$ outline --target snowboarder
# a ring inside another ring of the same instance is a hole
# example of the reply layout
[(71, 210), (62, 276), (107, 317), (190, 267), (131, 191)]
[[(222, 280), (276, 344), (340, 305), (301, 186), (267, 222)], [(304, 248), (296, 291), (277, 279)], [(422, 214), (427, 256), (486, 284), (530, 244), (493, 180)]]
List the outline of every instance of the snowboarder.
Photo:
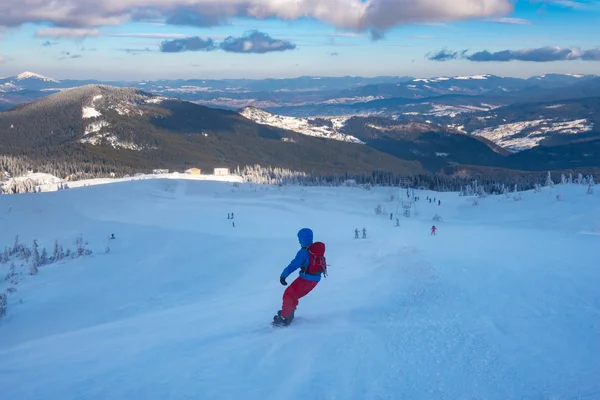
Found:
[(436, 233), (437, 229), (435, 225), (433, 227), (432, 225), (431, 231), (431, 235), (436, 235)]
[(284, 292), (282, 300), (282, 309), (277, 312), (273, 319), (273, 324), (278, 325), (286, 326), (290, 324), (294, 318), (294, 314), (300, 298), (304, 297), (313, 290), (321, 279), (321, 275), (327, 276), (326, 261), (324, 256), (325, 246), (322, 242), (313, 243), (313, 230), (306, 228), (302, 228), (297, 234), (301, 248), (297, 253), (295, 257), (290, 263), (282, 272), (280, 276), (280, 284), (287, 286), (286, 278), (295, 270), (300, 269), (299, 275)]

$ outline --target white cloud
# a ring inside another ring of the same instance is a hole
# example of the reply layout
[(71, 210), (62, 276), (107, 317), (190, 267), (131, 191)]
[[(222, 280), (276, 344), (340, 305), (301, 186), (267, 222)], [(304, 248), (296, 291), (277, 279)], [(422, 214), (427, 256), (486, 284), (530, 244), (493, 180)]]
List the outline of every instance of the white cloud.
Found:
[(187, 35), (183, 34), (165, 33), (129, 33), (125, 34), (107, 34), (102, 36), (112, 37), (116, 37), (139, 38), (146, 38), (151, 39), (155, 38), (160, 39), (162, 38), (169, 39), (185, 38)]
[(592, 8), (590, 2), (591, 1), (571, 0), (537, 0), (537, 2), (541, 1), (547, 3), (553, 4), (567, 8), (582, 10), (586, 10)]
[(500, 17), (498, 18), (489, 18), (485, 21), (505, 24), (528, 25), (532, 25), (532, 22), (528, 20), (519, 18)]
[(248, 17), (257, 19), (276, 18), (284, 20), (293, 20), (309, 17), (340, 29), (357, 30), (363, 31), (372, 29), (383, 30), (400, 24), (427, 23), (501, 16), (511, 12), (513, 8), (511, 0), (368, 0), (364, 2), (360, 0), (98, 0), (1, 0), (0, 5), (0, 26), (17, 26), (27, 23), (51, 23), (61, 27), (48, 29), (78, 28), (92, 28), (109, 25), (119, 25), (131, 20), (154, 20), (161, 18), (174, 23), (199, 24), (217, 24), (233, 17)]
[(73, 38), (94, 37), (99, 36), (100, 32), (96, 29), (76, 28), (47, 28), (36, 31), (35, 36), (39, 38)]

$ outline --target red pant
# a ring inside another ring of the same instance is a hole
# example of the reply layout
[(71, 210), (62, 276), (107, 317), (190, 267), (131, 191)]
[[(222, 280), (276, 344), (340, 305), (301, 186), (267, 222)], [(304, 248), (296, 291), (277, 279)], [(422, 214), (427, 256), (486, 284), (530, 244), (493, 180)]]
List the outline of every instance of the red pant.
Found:
[(295, 310), (299, 302), (299, 299), (305, 296), (313, 290), (316, 286), (318, 282), (310, 281), (299, 277), (293, 281), (284, 292), (283, 297), (282, 312), (282, 316), (288, 318)]

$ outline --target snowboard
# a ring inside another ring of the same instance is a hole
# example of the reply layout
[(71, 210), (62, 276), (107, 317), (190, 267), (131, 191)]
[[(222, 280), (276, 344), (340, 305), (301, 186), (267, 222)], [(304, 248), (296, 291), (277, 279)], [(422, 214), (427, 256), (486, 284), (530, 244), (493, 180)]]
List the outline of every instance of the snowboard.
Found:
[(285, 327), (289, 326), (294, 323), (294, 322), (297, 317), (294, 317), (290, 323), (286, 325), (279, 322), (277, 322), (277, 314), (276, 317), (275, 315), (271, 324), (275, 327)]

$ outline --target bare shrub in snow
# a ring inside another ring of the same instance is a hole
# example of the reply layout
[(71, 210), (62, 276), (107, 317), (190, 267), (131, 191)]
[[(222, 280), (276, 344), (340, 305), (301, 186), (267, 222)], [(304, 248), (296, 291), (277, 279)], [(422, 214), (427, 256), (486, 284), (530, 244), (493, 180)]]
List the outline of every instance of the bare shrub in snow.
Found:
[(7, 288), (5, 292), (8, 294), (13, 294), (17, 292), (17, 289), (13, 287), (8, 287), (10, 288)]
[(86, 255), (91, 255), (92, 251), (84, 247), (88, 244), (88, 242), (83, 240), (83, 236), (79, 235), (76, 240), (76, 251), (72, 255), (73, 258), (77, 258)]

